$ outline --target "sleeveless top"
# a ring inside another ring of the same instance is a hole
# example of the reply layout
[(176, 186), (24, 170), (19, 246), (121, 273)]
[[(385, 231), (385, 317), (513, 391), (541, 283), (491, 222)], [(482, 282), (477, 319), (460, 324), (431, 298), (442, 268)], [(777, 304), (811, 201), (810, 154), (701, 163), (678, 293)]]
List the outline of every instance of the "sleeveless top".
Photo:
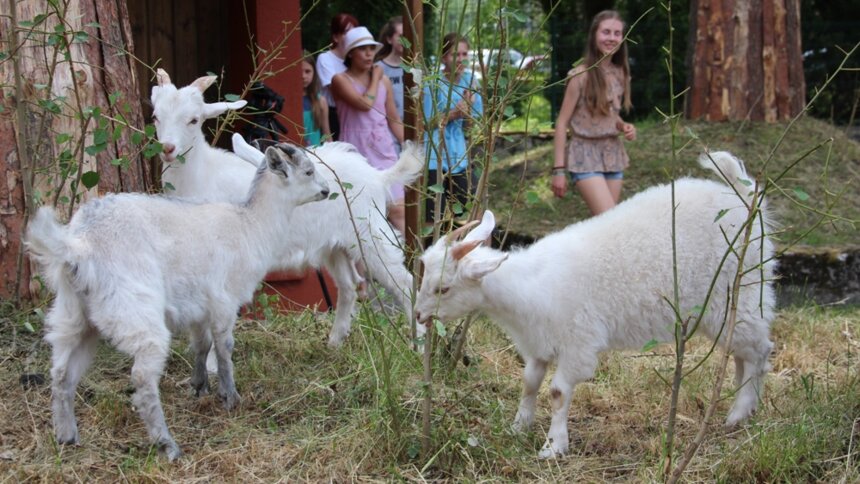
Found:
[(603, 72), (607, 87), (607, 94), (610, 110), (609, 115), (592, 114), (586, 104), (585, 88), (586, 76), (584, 66), (579, 66), (569, 73), (571, 83), (576, 83), (578, 95), (573, 114), (570, 120), (570, 129), (573, 134), (568, 142), (567, 157), (567, 167), (569, 171), (578, 173), (593, 172), (621, 172), (629, 166), (629, 158), (620, 137), (621, 132), (617, 128), (624, 90), (623, 70), (607, 61), (598, 67)]
[(313, 116), (311, 99), (307, 95), (303, 95), (303, 123), (304, 129), (303, 142), (305, 146), (319, 146), (321, 139), (321, 130), (319, 126), (316, 126)]
[[(368, 159), (369, 164), (380, 170), (387, 169), (395, 164), (398, 158), (394, 138), (390, 131), (387, 119), (385, 106), (387, 97), (387, 90), (384, 84), (380, 79), (372, 108), (368, 111), (362, 111), (351, 106), (346, 102), (337, 103), (337, 111), (340, 124), (340, 134), (339, 141), (351, 143)], [(356, 80), (346, 72), (344, 74), (358, 94), (363, 96), (367, 90), (366, 86)], [(394, 200), (403, 199), (404, 187), (400, 185), (392, 188), (392, 195)]]

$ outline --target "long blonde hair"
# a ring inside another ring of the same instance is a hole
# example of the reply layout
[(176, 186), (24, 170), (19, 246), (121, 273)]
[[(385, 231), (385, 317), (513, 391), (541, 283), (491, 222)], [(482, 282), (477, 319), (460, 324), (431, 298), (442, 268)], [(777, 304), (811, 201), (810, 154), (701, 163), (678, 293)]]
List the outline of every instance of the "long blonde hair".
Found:
[(310, 99), (312, 117), (316, 128), (321, 130), (323, 125), (323, 121), (328, 114), (324, 110), (320, 100), (321, 85), (315, 65), (315, 61), (314, 56), (305, 51), (303, 61), (309, 64), (313, 70), (313, 76), (311, 81), (305, 89), (304, 94)]
[[(586, 74), (585, 87), (585, 96), (586, 106), (591, 114), (609, 115), (610, 107), (607, 97), (607, 83), (603, 72), (596, 66), (604, 56), (597, 46), (596, 36), (600, 23), (608, 19), (614, 19), (619, 21), (626, 30), (626, 25), (618, 12), (613, 10), (605, 10), (595, 15), (592, 22), (584, 55), (585, 59), (584, 65), (589, 68)], [(626, 41), (622, 43), (609, 59), (611, 63), (621, 68), (623, 75), (623, 83), (624, 89), (622, 107), (626, 112), (632, 109), (630, 81), (630, 73)]]

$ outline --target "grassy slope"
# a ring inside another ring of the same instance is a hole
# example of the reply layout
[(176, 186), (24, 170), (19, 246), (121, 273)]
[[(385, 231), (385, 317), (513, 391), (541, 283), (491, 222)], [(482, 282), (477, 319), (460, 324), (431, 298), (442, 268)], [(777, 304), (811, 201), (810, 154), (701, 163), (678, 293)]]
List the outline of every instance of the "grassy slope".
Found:
[[(705, 146), (712, 150), (727, 150), (744, 160), (749, 173), (755, 174), (763, 169), (766, 176), (772, 179), (810, 150), (820, 145), (819, 149), (798, 163), (777, 185), (779, 190), (770, 192), (770, 202), (776, 219), (786, 232), (778, 237), (783, 245), (833, 245), (860, 244), (857, 226), (860, 216), (860, 145), (846, 137), (843, 132), (826, 123), (810, 118), (800, 119), (786, 134), (786, 124), (682, 122), (675, 142), (679, 147), (692, 140), (673, 163), (671, 130), (667, 124), (643, 123), (639, 125), (639, 140), (626, 144), (632, 165), (625, 173), (623, 198), (655, 184), (671, 181), (671, 174), (713, 177), (710, 173), (699, 168), (696, 159)], [(587, 209), (574, 189), (563, 200), (555, 199), (549, 189), (549, 168), (552, 162), (552, 142), (536, 144), (532, 150), (499, 159), (491, 173), (490, 206), (505, 220), (512, 215), (508, 228), (513, 232), (535, 236), (541, 236), (588, 216)], [(810, 234), (809, 229), (822, 220), (820, 212), (829, 212), (840, 219), (823, 223), (819, 229)], [(794, 188), (800, 188), (810, 196), (802, 209)], [(771, 161), (765, 163), (784, 133), (782, 140)], [(693, 141), (690, 133), (694, 133), (699, 139)]]

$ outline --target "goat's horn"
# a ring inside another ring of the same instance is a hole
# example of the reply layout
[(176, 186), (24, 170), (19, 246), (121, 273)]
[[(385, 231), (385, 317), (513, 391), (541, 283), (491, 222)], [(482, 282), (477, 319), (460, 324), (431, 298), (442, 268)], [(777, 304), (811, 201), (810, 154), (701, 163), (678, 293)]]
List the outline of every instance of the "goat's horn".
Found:
[(158, 68), (156, 72), (156, 76), (158, 85), (161, 86), (171, 84), (170, 78), (167, 72), (163, 68)]
[(191, 85), (199, 89), (201, 93), (206, 91), (215, 81), (218, 77), (213, 75), (211, 76), (204, 76), (199, 78), (194, 81)]
[(456, 241), (465, 234), (465, 232), (471, 229), (480, 223), (478, 220), (473, 220), (459, 228), (447, 234), (445, 241), (450, 244)]

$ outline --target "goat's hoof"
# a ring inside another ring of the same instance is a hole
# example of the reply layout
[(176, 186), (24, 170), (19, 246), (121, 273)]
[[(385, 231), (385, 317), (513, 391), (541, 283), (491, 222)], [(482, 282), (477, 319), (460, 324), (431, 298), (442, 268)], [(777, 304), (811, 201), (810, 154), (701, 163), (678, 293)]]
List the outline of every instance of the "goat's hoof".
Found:
[(538, 457), (541, 459), (550, 459), (563, 457), (567, 452), (567, 446), (560, 446), (557, 448), (553, 447), (552, 442), (547, 442), (539, 452)]
[(520, 434), (527, 433), (531, 428), (531, 423), (526, 421), (515, 420), (511, 427), (511, 431), (516, 434)]
[(79, 442), (79, 434), (75, 431), (69, 435), (63, 435), (57, 434), (56, 437), (57, 443), (61, 445), (77, 445)]
[(173, 462), (182, 456), (182, 452), (178, 445), (173, 440), (165, 442), (160, 443), (159, 447), (161, 452), (165, 455), (169, 462)]
[(223, 405), (225, 409), (229, 411), (233, 409), (238, 405), (241, 400), (240, 395), (234, 391), (227, 394), (219, 395), (223, 401)]
[(337, 349), (341, 347), (347, 335), (339, 336), (332, 335), (328, 340), (328, 347), (331, 349)]

